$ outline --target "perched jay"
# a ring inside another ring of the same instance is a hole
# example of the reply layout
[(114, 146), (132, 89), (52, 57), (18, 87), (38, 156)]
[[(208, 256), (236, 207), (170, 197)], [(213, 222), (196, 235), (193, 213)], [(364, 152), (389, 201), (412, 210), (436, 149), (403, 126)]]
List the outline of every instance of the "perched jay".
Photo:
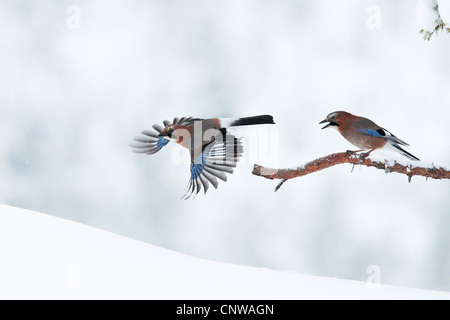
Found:
[(328, 124), (321, 129), (329, 128), (328, 127), (337, 129), (341, 135), (351, 143), (361, 149), (356, 151), (370, 150), (362, 156), (367, 157), (370, 153), (376, 149), (383, 148), (389, 148), (398, 152), (404, 156), (412, 160), (419, 160), (418, 158), (401, 148), (400, 146), (408, 146), (408, 144), (401, 140), (385, 129), (379, 126), (369, 119), (353, 115), (347, 112), (340, 111), (329, 114), (320, 124), (328, 122)]
[(134, 142), (129, 145), (135, 149), (133, 151), (138, 153), (153, 154), (157, 152), (171, 141), (175, 142), (183, 147), (189, 149), (191, 158), (190, 170), (191, 174), (186, 193), (182, 198), (188, 198), (196, 191), (197, 195), (203, 186), (205, 194), (208, 189), (210, 182), (217, 190), (218, 184), (218, 178), (224, 181), (228, 180), (225, 173), (233, 174), (233, 170), (243, 153), (243, 146), (241, 141), (227, 131), (228, 127), (263, 124), (274, 124), (273, 117), (269, 115), (262, 115), (251, 117), (233, 119), (223, 118), (201, 119), (189, 117), (176, 118), (171, 122), (167, 120), (164, 121), (164, 127), (156, 124), (152, 128), (157, 131), (147, 130), (142, 131), (142, 136), (136, 137)]

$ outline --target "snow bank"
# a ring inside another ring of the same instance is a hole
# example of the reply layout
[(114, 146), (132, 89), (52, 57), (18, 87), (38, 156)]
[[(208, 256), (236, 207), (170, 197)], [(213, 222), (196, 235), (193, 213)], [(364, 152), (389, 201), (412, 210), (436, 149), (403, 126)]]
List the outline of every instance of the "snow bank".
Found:
[(77, 223), (26, 210), (0, 205), (0, 255), (2, 259), (0, 266), (0, 299), (264, 299), (450, 299), (450, 293), (385, 286), (374, 287), (362, 282), (317, 277), (207, 261), (171, 251)]

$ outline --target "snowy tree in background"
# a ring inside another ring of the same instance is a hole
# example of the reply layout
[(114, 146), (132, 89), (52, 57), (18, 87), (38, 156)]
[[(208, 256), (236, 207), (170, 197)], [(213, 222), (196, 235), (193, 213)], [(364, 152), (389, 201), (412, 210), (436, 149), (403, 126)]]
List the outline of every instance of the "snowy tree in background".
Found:
[(450, 0), (418, 0), (417, 3), (416, 10), (417, 22), (424, 39), (429, 41), (432, 35), (436, 33), (437, 34), (439, 30), (447, 30), (447, 32), (450, 32), (450, 28), (446, 26), (450, 23)]

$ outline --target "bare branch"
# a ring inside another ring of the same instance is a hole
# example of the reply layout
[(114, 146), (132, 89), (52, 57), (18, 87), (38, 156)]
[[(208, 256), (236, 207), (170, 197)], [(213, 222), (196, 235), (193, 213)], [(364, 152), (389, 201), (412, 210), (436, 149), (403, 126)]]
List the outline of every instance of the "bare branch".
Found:
[(412, 176), (422, 176), (427, 178), (440, 179), (450, 179), (450, 172), (444, 168), (440, 167), (422, 167), (409, 165), (407, 166), (394, 162), (392, 166), (388, 161), (380, 162), (376, 161), (356, 155), (354, 151), (349, 151), (345, 152), (332, 154), (312, 161), (307, 163), (301, 167), (288, 169), (274, 169), (268, 168), (255, 164), (252, 173), (257, 176), (261, 176), (270, 179), (281, 179), (281, 181), (275, 189), (276, 192), (287, 180), (294, 178), (303, 176), (309, 174), (340, 164), (348, 163), (353, 165), (364, 165), (368, 167), (374, 167), (378, 169), (383, 170), (387, 173), (396, 172), (407, 176), (410, 183)]

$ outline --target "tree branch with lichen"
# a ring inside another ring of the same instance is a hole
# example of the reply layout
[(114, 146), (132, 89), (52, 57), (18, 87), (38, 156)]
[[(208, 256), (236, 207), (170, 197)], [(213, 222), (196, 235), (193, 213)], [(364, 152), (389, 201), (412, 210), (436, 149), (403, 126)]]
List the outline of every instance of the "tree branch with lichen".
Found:
[(429, 41), (433, 35), (434, 34), (436, 34), (437, 37), (439, 31), (441, 30), (445, 30), (448, 32), (450, 32), (450, 28), (446, 24), (441, 21), (439, 21), (436, 25), (434, 30), (432, 31), (427, 31), (422, 29), (418, 32), (423, 35), (423, 39)]
[(310, 174), (336, 165), (347, 163), (354, 165), (363, 165), (369, 167), (374, 167), (378, 169), (383, 170), (387, 173), (396, 172), (407, 176), (410, 183), (413, 176), (422, 176), (427, 178), (440, 179), (450, 179), (450, 171), (442, 167), (426, 167), (416, 166), (412, 164), (404, 165), (396, 162), (380, 161), (373, 160), (367, 157), (361, 157), (351, 150), (346, 152), (332, 154), (309, 162), (300, 167), (288, 169), (274, 169), (255, 164), (253, 169), (252, 174), (270, 179), (281, 179), (281, 181), (274, 190), (276, 191), (288, 180)]

